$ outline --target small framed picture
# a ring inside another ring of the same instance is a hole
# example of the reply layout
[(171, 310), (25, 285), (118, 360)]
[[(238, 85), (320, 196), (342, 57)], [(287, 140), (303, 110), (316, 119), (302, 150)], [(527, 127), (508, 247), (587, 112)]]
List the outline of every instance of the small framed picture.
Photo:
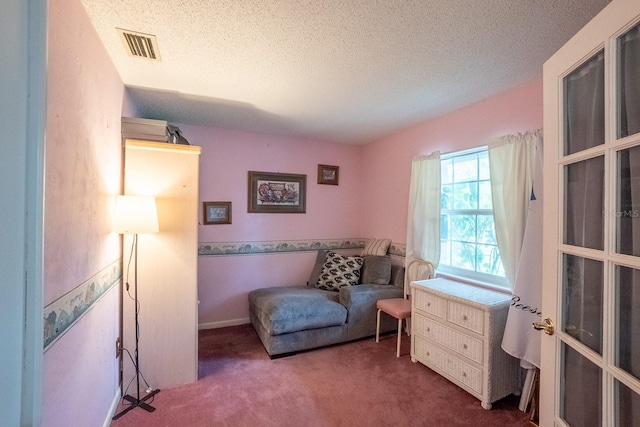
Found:
[(318, 184), (335, 185), (339, 185), (339, 166), (335, 166), (319, 164), (318, 167)]
[(203, 216), (205, 225), (212, 224), (232, 224), (232, 202), (203, 202)]

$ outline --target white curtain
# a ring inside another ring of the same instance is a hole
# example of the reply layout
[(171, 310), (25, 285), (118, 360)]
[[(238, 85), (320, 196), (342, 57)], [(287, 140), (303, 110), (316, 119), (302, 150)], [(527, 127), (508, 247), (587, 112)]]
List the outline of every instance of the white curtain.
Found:
[(510, 135), (497, 138), (490, 142), (488, 148), (495, 229), (498, 246), (506, 277), (512, 290), (514, 285), (523, 241), (532, 188), (536, 141), (541, 140), (540, 132), (529, 132), (524, 134)]
[(541, 132), (537, 131), (523, 134), (505, 136), (489, 143), (489, 153), (494, 214), (498, 244), (506, 275), (513, 294), (502, 341), (503, 350), (521, 360), (521, 367), (528, 369), (519, 407), (525, 412), (533, 387), (536, 367), (540, 367), (540, 333), (531, 327), (532, 323), (541, 321), (542, 279), (542, 223), (543, 219), (542, 204), (542, 141)]
[(496, 226), (496, 236), (506, 276), (512, 291), (514, 302), (510, 308), (501, 347), (508, 353), (535, 366), (540, 365), (540, 333), (532, 329), (531, 324), (540, 320), (542, 281), (542, 139), (541, 132), (535, 131), (522, 134), (503, 136), (489, 143), (489, 152), (494, 218)]
[[(440, 162), (440, 151), (428, 155), (415, 158), (412, 163), (407, 225), (407, 236), (405, 264), (408, 273), (415, 270), (416, 274), (425, 275), (425, 268), (414, 268), (419, 264), (424, 265), (423, 260), (431, 264), (430, 274), (431, 278), (439, 262), (440, 254), (440, 193), (441, 189)], [(405, 278), (405, 294), (409, 294), (409, 287), (410, 282), (417, 279), (408, 274)], [(420, 263), (414, 264), (417, 260)]]
[(522, 365), (529, 368), (540, 365), (540, 347), (541, 333), (531, 328), (532, 322), (542, 322), (541, 304), (542, 300), (542, 243), (543, 207), (543, 186), (542, 167), (543, 161), (542, 142), (541, 138), (536, 138), (534, 169), (532, 186), (529, 192), (530, 196), (529, 207), (519, 262), (513, 287), (513, 303), (510, 308), (502, 342), (502, 348), (508, 353), (522, 360)]

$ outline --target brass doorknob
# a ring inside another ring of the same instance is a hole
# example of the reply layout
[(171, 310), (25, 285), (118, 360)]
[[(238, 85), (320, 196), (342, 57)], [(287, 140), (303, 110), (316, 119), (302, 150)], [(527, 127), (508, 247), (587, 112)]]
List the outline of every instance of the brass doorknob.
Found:
[(554, 325), (551, 319), (546, 317), (542, 323), (534, 322), (532, 325), (533, 328), (537, 330), (544, 330), (545, 333), (549, 335), (553, 335), (554, 333)]

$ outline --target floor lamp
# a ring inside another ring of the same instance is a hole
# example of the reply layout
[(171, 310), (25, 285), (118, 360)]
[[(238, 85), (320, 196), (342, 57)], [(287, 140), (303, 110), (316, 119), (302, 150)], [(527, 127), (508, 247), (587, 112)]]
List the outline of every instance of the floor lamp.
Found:
[[(139, 407), (149, 412), (153, 412), (155, 408), (145, 402), (161, 391), (153, 390), (141, 399), (140, 394), (140, 385), (139, 346), (139, 310), (137, 277), (138, 267), (138, 234), (155, 233), (159, 231), (155, 197), (146, 196), (117, 196), (114, 229), (119, 234), (133, 234), (132, 250), (134, 258), (134, 279), (135, 345), (134, 362), (135, 366), (136, 392), (135, 397), (127, 393), (123, 398), (131, 404), (112, 418), (116, 420), (134, 408)], [(129, 286), (127, 281), (126, 285), (128, 290)]]

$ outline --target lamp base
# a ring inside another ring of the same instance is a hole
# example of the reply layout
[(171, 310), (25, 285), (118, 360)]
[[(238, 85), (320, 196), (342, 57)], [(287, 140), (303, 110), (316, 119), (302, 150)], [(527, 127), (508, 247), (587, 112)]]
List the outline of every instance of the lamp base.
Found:
[(129, 406), (113, 417), (112, 420), (116, 420), (124, 415), (134, 408), (139, 407), (149, 412), (153, 412), (156, 408), (146, 403), (147, 400), (151, 398), (157, 394), (162, 390), (156, 389), (151, 392), (141, 399), (137, 399), (137, 398), (130, 395), (125, 395), (123, 399), (130, 402), (130, 406)]

